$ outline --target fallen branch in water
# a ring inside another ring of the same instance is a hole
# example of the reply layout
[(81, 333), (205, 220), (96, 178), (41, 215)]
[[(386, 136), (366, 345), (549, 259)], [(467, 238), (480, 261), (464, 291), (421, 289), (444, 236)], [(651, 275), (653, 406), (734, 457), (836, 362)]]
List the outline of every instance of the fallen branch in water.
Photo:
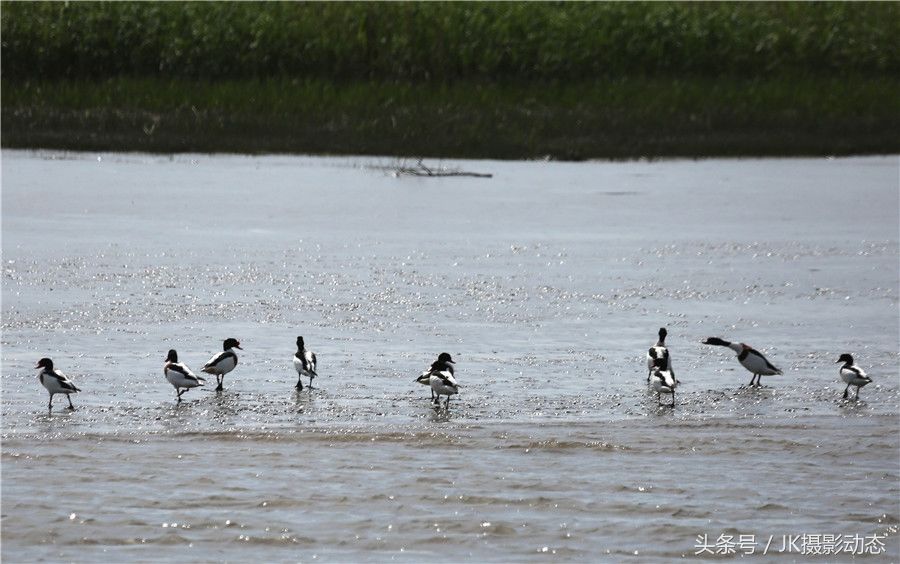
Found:
[(405, 161), (392, 166), (378, 167), (373, 167), (390, 172), (395, 177), (403, 175), (426, 177), (463, 177), (492, 178), (493, 174), (464, 171), (457, 169), (450, 169), (443, 167), (439, 167), (436, 169), (430, 168), (423, 163), (423, 159), (419, 158), (414, 166), (406, 166)]

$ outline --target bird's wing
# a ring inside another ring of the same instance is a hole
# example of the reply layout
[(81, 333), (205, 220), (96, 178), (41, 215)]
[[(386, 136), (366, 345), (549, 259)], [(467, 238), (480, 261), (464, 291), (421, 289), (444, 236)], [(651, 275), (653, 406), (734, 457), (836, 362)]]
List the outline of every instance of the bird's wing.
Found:
[(863, 379), (872, 380), (867, 375), (862, 369), (855, 365), (852, 365), (845, 368), (854, 373), (858, 377)]
[(310, 370), (315, 376), (316, 374), (317, 359), (315, 353), (309, 352), (308, 351), (307, 356), (309, 366), (308, 370)]
[(192, 372), (185, 364), (181, 363), (169, 363), (167, 367), (169, 369), (179, 373), (186, 377), (190, 377), (197, 378)]
[(57, 370), (49, 374), (57, 380), (59, 384), (62, 388), (76, 392), (80, 391), (70, 379), (63, 373)]
[(441, 378), (442, 381), (445, 385), (449, 385), (455, 387), (459, 387), (458, 383), (455, 379), (454, 375), (448, 371), (441, 371), (432, 373)]
[(233, 352), (227, 351), (223, 351), (210, 359), (203, 368), (206, 369), (213, 367), (228, 357), (235, 356)]

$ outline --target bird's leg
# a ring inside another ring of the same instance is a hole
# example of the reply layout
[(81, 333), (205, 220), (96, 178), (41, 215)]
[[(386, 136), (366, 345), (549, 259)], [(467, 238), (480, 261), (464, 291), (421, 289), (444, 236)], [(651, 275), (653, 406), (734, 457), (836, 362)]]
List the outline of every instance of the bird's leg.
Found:
[(675, 406), (675, 393), (673, 389), (672, 394), (672, 402), (670, 406), (674, 408)]
[(857, 386), (856, 389), (855, 399), (858, 401), (859, 399), (860, 386)]
[(848, 384), (845, 389), (844, 393), (843, 394), (843, 399), (847, 399), (848, 395), (848, 391), (850, 386), (850, 384)]
[[(66, 394), (69, 404), (69, 408), (70, 410), (74, 410), (75, 409), (71, 401), (71, 399), (70, 394)], [(858, 396), (858, 391), (857, 394)]]
[(295, 387), (299, 390), (302, 390), (303, 388), (302, 380), (302, 376), (298, 376), (298, 381)]
[(53, 394), (50, 394), (50, 398), (48, 406), (49, 411), (50, 410), (52, 410), (52, 406)]
[(314, 378), (314, 376), (310, 375), (310, 380), (308, 388), (311, 390), (312, 388), (313, 390), (312, 382)]
[(217, 380), (218, 384), (216, 390), (217, 391), (222, 391), (223, 389), (223, 382), (224, 376), (222, 375), (217, 375)]
[(751, 387), (754, 385), (754, 380), (755, 382), (756, 375), (754, 374), (751, 379), (750, 383), (746, 386)]

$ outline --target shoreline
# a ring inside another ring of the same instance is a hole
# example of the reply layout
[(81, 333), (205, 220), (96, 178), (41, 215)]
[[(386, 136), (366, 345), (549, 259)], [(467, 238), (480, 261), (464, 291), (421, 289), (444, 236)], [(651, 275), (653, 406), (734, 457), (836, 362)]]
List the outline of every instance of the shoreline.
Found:
[(362, 156), (568, 161), (685, 158), (857, 156), (897, 154), (900, 150), (900, 78), (785, 78), (758, 79), (662, 78), (656, 77), (562, 84), (458, 82), (450, 85), (367, 81), (340, 83), (318, 80), (299, 81), (291, 79), (212, 81), (130, 78), (99, 80), (15, 81), (3, 78), (2, 135), (0, 145), (6, 149), (137, 152), (156, 154), (209, 153)]

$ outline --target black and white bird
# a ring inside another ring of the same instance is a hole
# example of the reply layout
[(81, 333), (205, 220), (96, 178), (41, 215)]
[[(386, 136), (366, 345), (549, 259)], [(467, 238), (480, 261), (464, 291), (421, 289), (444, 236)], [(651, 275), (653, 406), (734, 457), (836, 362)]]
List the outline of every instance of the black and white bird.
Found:
[(859, 366), (855, 365), (853, 356), (844, 352), (835, 363), (844, 363), (840, 370), (841, 379), (847, 384), (843, 396), (846, 400), (848, 396), (848, 391), (850, 386), (856, 386), (856, 399), (859, 399), (859, 389), (872, 382), (872, 380)]
[(655, 367), (651, 374), (651, 386), (657, 393), (658, 405), (662, 405), (660, 397), (662, 393), (667, 393), (672, 395), (670, 407), (675, 407), (675, 390), (677, 386), (677, 382), (671, 371), (663, 369), (659, 367)]
[(298, 374), (298, 379), (296, 387), (299, 391), (303, 389), (302, 377), (305, 376), (309, 377), (309, 388), (312, 389), (312, 380), (317, 376), (316, 369), (317, 362), (316, 355), (305, 348), (304, 339), (302, 336), (298, 336), (296, 341), (297, 351), (293, 358), (293, 365)]
[(648, 382), (650, 381), (653, 371), (657, 368), (671, 372), (674, 379), (669, 351), (665, 344), (665, 340), (667, 335), (667, 330), (661, 327), (658, 332), (659, 338), (656, 344), (648, 350), (647, 356)]
[(215, 391), (223, 391), (223, 382), (224, 376), (235, 368), (238, 362), (237, 354), (234, 351), (235, 348), (242, 350), (238, 341), (233, 338), (228, 338), (223, 343), (223, 351), (211, 358), (201, 370), (205, 373), (216, 375), (218, 384)]
[(431, 389), (431, 398), (434, 403), (435, 400), (435, 395), (434, 391), (431, 387), (431, 373), (435, 371), (447, 371), (452, 377), (454, 374), (454, 361), (449, 353), (444, 352), (439, 354), (437, 360), (431, 364), (429, 368), (423, 371), (415, 381)]
[(69, 402), (69, 409), (74, 410), (74, 407), (71, 401), (70, 394), (82, 391), (64, 374), (60, 371), (54, 369), (54, 365), (52, 360), (48, 358), (43, 358), (39, 360), (35, 369), (42, 369), (37, 375), (42, 385), (46, 388), (50, 395), (48, 407), (52, 411), (52, 403), (54, 394), (65, 394)]
[(169, 383), (175, 388), (177, 399), (180, 403), (182, 394), (192, 388), (202, 386), (206, 383), (204, 379), (196, 376), (185, 364), (178, 362), (177, 351), (173, 349), (168, 351), (167, 357), (164, 366), (164, 374)]
[(449, 353), (447, 355), (444, 369), (436, 369), (431, 371), (430, 376), (430, 385), (435, 397), (433, 401), (434, 405), (440, 405), (440, 398), (443, 394), (447, 396), (445, 407), (449, 409), (450, 395), (458, 394), (460, 386), (455, 379), (452, 365), (454, 362), (449, 357)]
[(703, 341), (702, 344), (727, 347), (731, 349), (737, 354), (737, 358), (741, 365), (753, 374), (751, 381), (748, 386), (760, 386), (760, 376), (782, 375), (782, 371), (770, 363), (760, 352), (745, 344), (741, 343), (732, 343), (717, 337), (710, 337)]

